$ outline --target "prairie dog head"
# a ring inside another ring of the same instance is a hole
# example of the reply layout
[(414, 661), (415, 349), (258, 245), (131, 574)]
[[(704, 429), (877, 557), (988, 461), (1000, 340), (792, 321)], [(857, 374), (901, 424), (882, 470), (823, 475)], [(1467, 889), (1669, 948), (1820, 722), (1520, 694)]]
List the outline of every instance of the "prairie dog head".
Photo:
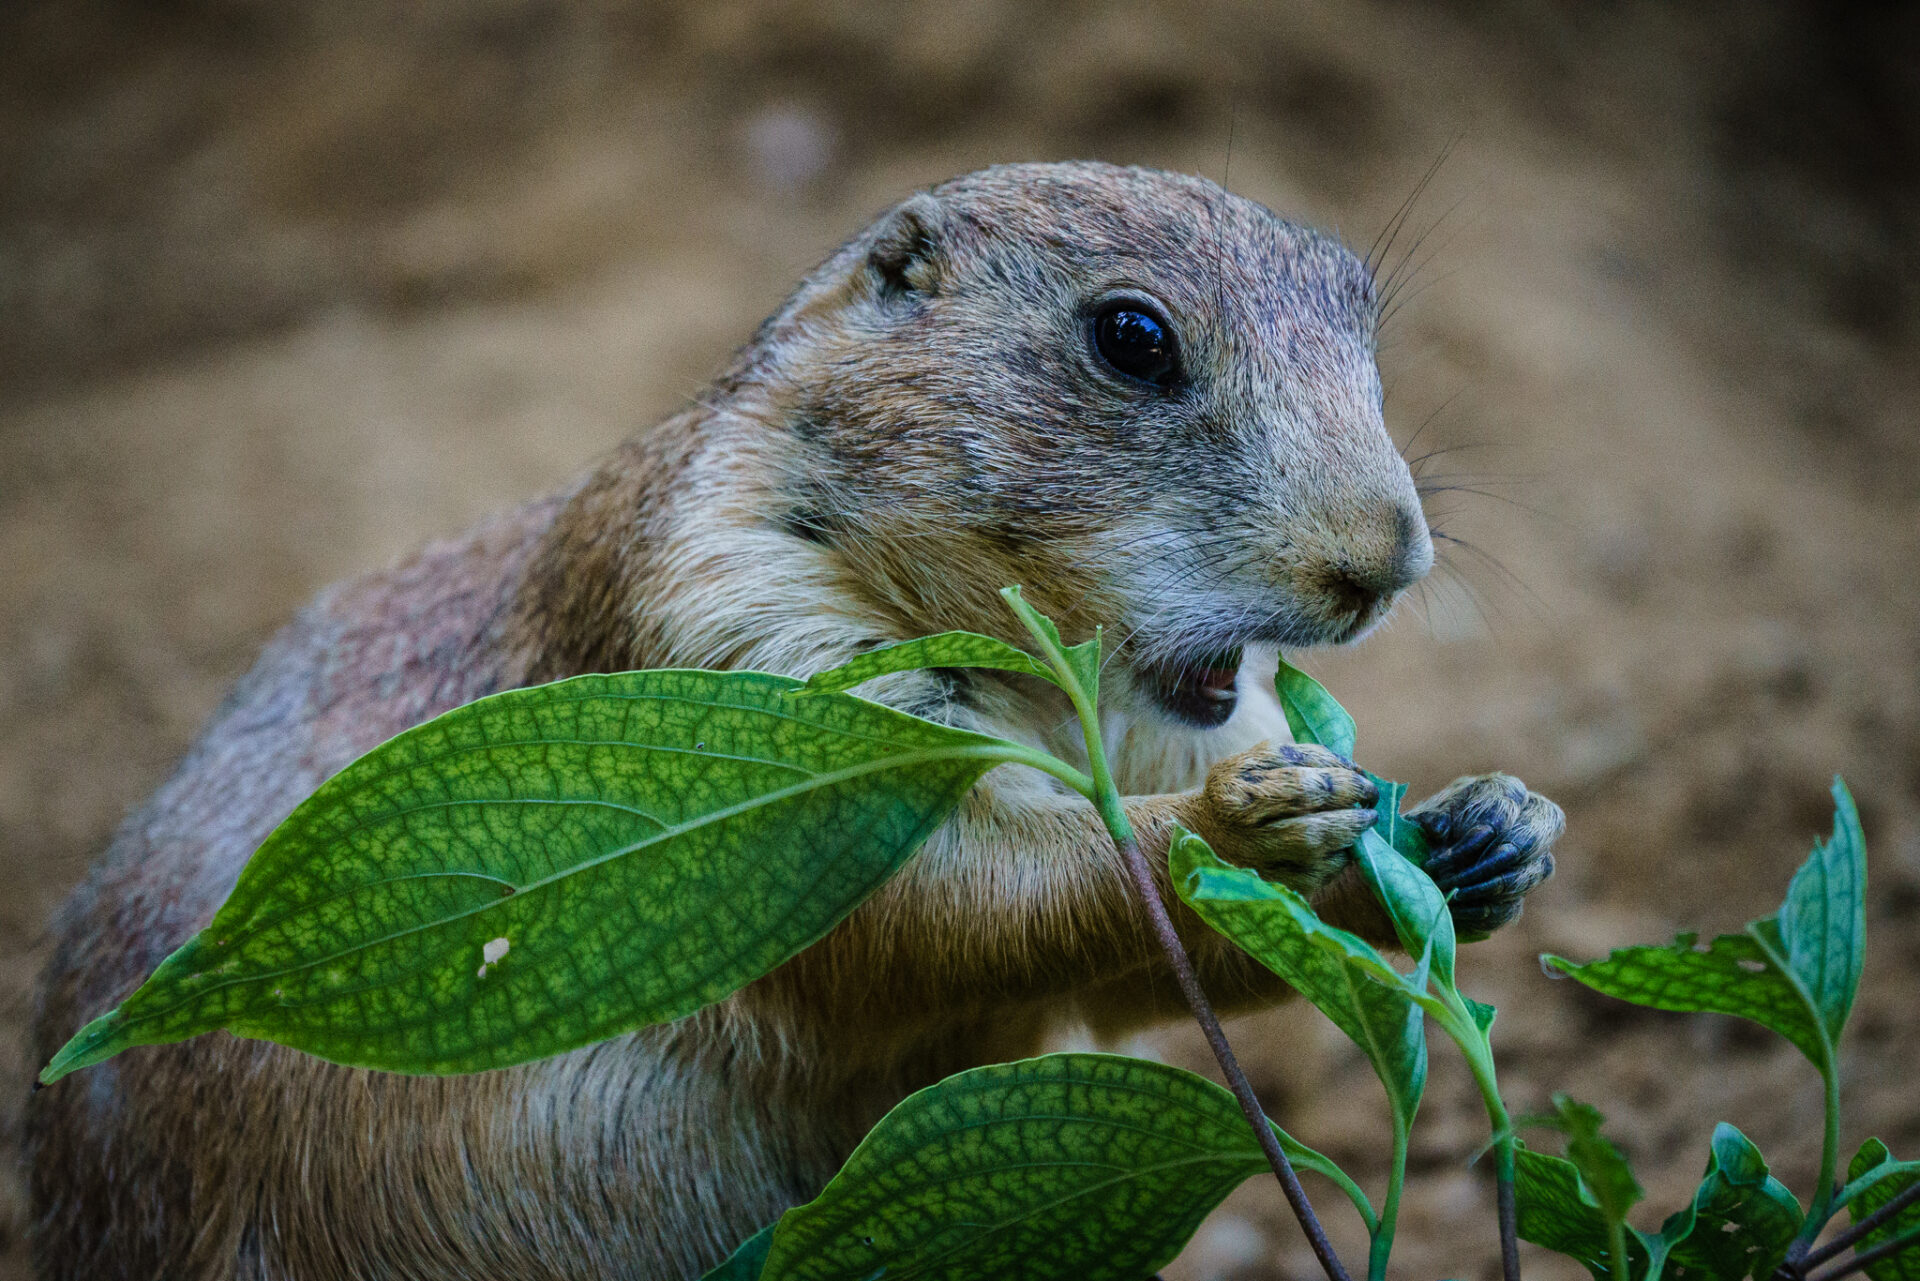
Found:
[(1246, 646), (1340, 643), (1362, 636), (1432, 564), (1431, 542), (1412, 478), (1384, 426), (1374, 350), (1375, 290), (1366, 267), (1340, 244), (1202, 179), (1080, 162), (999, 167), (957, 178), (900, 203), (823, 265), (764, 329), (756, 363), (782, 393), (774, 409), (793, 442), (782, 483), (785, 528), (845, 561), (867, 591), (916, 629), (968, 628), (1012, 635), (997, 589), (1015, 581), (1072, 636), (1105, 621), (1136, 689), (1168, 716), (1197, 727), (1222, 724), (1234, 711), (1234, 678)]

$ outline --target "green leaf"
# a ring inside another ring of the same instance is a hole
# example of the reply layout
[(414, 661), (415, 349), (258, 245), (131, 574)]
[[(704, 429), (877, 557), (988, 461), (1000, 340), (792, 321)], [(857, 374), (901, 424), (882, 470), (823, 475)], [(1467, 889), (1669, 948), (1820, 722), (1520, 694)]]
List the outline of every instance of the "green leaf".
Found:
[(1643, 1194), (1619, 1150), (1599, 1133), (1603, 1116), (1594, 1108), (1557, 1092), (1553, 1097), (1556, 1112), (1521, 1122), (1553, 1126), (1567, 1136), (1567, 1157), (1564, 1161), (1534, 1153), (1516, 1145), (1516, 1205), (1519, 1236), (1575, 1257), (1598, 1276), (1610, 1275), (1615, 1231), (1626, 1249), (1629, 1275), (1656, 1274), (1669, 1243), (1638, 1232), (1626, 1224), (1627, 1213)]
[(1402, 812), (1408, 787), (1405, 783), (1389, 781), (1367, 771), (1363, 771), (1376, 785), (1378, 790), (1376, 830), (1397, 852), (1417, 865), (1424, 866), (1429, 852), (1427, 839), (1423, 830), (1415, 823), (1407, 819)]
[[(1454, 984), (1456, 937), (1444, 895), (1420, 867), (1428, 853), (1424, 833), (1399, 812), (1407, 787), (1371, 775), (1380, 789), (1376, 826), (1364, 834), (1355, 849), (1363, 872), (1388, 913), (1403, 948), (1411, 955), (1420, 956), (1432, 948), (1432, 973), (1447, 988)], [(1322, 745), (1351, 760), (1356, 733), (1352, 718), (1318, 681), (1281, 659), (1276, 676), (1276, 691), (1296, 741)]]
[(1775, 937), (1770, 917), (1749, 927), (1750, 933), (1721, 935), (1704, 949), (1696, 944), (1696, 934), (1682, 934), (1670, 945), (1617, 949), (1606, 958), (1583, 965), (1552, 954), (1542, 955), (1543, 964), (1597, 991), (1640, 1005), (1679, 1012), (1699, 1011), (1729, 1014), (1763, 1024), (1789, 1039), (1815, 1064), (1825, 1069), (1831, 1053), (1818, 1018), (1798, 984), (1778, 966), (1753, 929)]
[(991, 668), (1036, 676), (1058, 685), (1058, 678), (1052, 669), (1022, 650), (993, 637), (962, 631), (954, 631), (885, 646), (862, 654), (841, 665), (813, 676), (796, 694), (806, 695), (847, 690), (879, 676), (897, 672), (936, 668)]
[[(1724, 1123), (1716, 1129), (1705, 1175), (1689, 1205), (1667, 1219), (1657, 1236), (1626, 1227), (1628, 1274), (1640, 1278), (1660, 1277), (1667, 1281), (1733, 1281), (1744, 1276), (1769, 1277), (1801, 1223), (1801, 1210), (1789, 1191), (1770, 1175), (1763, 1157), (1737, 1129)], [(1516, 1200), (1520, 1237), (1573, 1257), (1597, 1277), (1610, 1277), (1609, 1217), (1600, 1206), (1603, 1195), (1615, 1202), (1638, 1200), (1638, 1188), (1616, 1155), (1586, 1149), (1599, 1177), (1611, 1185), (1610, 1193), (1597, 1193), (1574, 1162), (1522, 1149), (1517, 1152)], [(1597, 1139), (1598, 1113), (1578, 1121), (1583, 1134)]]
[(1788, 969), (1799, 980), (1832, 1042), (1837, 1044), (1854, 1000), (1864, 961), (1866, 867), (1865, 844), (1855, 803), (1843, 781), (1836, 777), (1831, 790), (1836, 808), (1833, 836), (1819, 843), (1791, 881), (1778, 921)]
[(1722, 935), (1702, 949), (1693, 934), (1680, 935), (1672, 945), (1619, 949), (1603, 960), (1582, 965), (1557, 956), (1543, 955), (1543, 964), (1605, 994), (1660, 1010), (1720, 1012), (1755, 1021), (1785, 1036), (1828, 1077), (1834, 1070), (1833, 1047), (1850, 1009), (1863, 961), (1865, 856), (1857, 812), (1844, 784), (1837, 779), (1833, 789), (1837, 809), (1833, 838), (1819, 844), (1794, 877), (1780, 915), (1753, 921), (1742, 935)]
[[(1053, 621), (1042, 614), (1025, 601), (1018, 586), (1003, 588), (1001, 594), (1016, 615), (1042, 645), (1057, 653), (1086, 696), (1089, 707), (1097, 707), (1101, 654), (1101, 629), (1097, 627), (1092, 638), (1076, 646), (1065, 646)], [(1056, 683), (1060, 683), (1057, 677), (1050, 676)]]
[(1318, 681), (1283, 659), (1279, 663), (1276, 675), (1276, 688), (1284, 715), (1297, 742), (1324, 746), (1349, 760), (1353, 758), (1356, 736), (1355, 724), (1352, 718)]
[(1516, 1223), (1520, 1238), (1574, 1258), (1598, 1279), (1610, 1276), (1609, 1227), (1583, 1185), (1577, 1168), (1568, 1160), (1532, 1150), (1522, 1144), (1516, 1146)]
[(773, 1234), (777, 1226), (777, 1221), (762, 1228), (738, 1247), (720, 1265), (704, 1274), (699, 1281), (758, 1281), (764, 1268), (771, 1245)]
[(1723, 1123), (1715, 1128), (1706, 1172), (1690, 1204), (1663, 1224), (1662, 1236), (1672, 1250), (1664, 1276), (1670, 1281), (1730, 1281), (1739, 1277), (1770, 1278), (1803, 1221), (1802, 1210), (1792, 1193), (1772, 1176), (1760, 1151), (1736, 1127)]
[[(1920, 1179), (1920, 1162), (1894, 1160), (1883, 1142), (1875, 1137), (1863, 1145), (1848, 1168), (1848, 1190), (1858, 1189), (1847, 1203), (1853, 1223), (1859, 1223)], [(1868, 1266), (1866, 1272), (1871, 1281), (1920, 1281), (1920, 1242), (1914, 1246)], [(1920, 1201), (1899, 1211), (1890, 1221), (1863, 1237), (1855, 1248), (1863, 1251), (1893, 1240), (1897, 1235), (1920, 1231)]]
[[(763, 1276), (768, 1281), (886, 1277), (991, 1280), (1005, 1277), (1137, 1280), (1171, 1260), (1209, 1211), (1242, 1181), (1268, 1167), (1230, 1092), (1189, 1072), (1120, 1055), (1054, 1054), (965, 1071), (908, 1097), (884, 1117), (815, 1200), (781, 1217)], [(1366, 1204), (1355, 1186), (1324, 1157), (1283, 1138), (1294, 1164), (1331, 1176), (1360, 1205)]]
[(1393, 1114), (1410, 1128), (1425, 1087), (1428, 1063), (1422, 1011), (1410, 993), (1410, 983), (1362, 939), (1322, 922), (1304, 898), (1292, 889), (1264, 881), (1256, 873), (1225, 864), (1198, 836), (1179, 830), (1169, 853), (1172, 881), (1182, 899), (1210, 926), (1228, 937), (1326, 1014), (1365, 1054), (1386, 1091)]
[(1614, 1144), (1599, 1132), (1604, 1117), (1593, 1106), (1573, 1099), (1565, 1093), (1556, 1092), (1553, 1096), (1559, 1127), (1567, 1138), (1567, 1158), (1579, 1172), (1586, 1192), (1607, 1223), (1624, 1223), (1629, 1211), (1644, 1195), (1625, 1158)]
[(1431, 953), (1431, 969), (1437, 980), (1449, 989), (1454, 985), (1456, 938), (1445, 896), (1425, 871), (1395, 850), (1375, 829), (1368, 829), (1354, 848), (1362, 872), (1386, 911), (1404, 950), (1415, 956)]
[(684, 1014), (727, 995), (820, 938), (899, 867), (987, 769), (1025, 750), (839, 694), (790, 700), (798, 681), (753, 672), (655, 671), (580, 678), (483, 698), (391, 739), (328, 781), (267, 838), (208, 927), (166, 960), (121, 1007), (84, 1028), (42, 1073), (46, 1082), (134, 1045), (181, 1040), (217, 1028), (279, 1042), (342, 1063), (416, 1073), (465, 1072), (533, 1060)]

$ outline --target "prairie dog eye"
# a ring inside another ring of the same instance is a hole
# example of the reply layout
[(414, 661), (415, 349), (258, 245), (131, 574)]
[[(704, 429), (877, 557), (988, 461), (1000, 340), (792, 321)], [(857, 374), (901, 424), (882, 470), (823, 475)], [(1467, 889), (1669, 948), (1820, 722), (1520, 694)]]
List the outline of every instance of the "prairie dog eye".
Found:
[(1146, 304), (1123, 300), (1110, 303), (1095, 316), (1093, 323), (1094, 344), (1102, 358), (1120, 374), (1160, 388), (1170, 386), (1178, 374), (1177, 352), (1171, 326)]

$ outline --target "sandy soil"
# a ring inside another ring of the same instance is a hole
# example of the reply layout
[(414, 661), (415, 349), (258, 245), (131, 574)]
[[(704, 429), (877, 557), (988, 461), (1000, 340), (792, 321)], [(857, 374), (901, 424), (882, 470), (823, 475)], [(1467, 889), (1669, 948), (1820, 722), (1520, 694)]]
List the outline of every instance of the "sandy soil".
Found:
[[(1367, 244), (1444, 152), (1400, 242), (1419, 274), (1384, 351), (1394, 429), (1436, 479), (1435, 525), (1455, 538), (1445, 571), (1377, 640), (1309, 663), (1356, 711), (1369, 764), (1430, 789), (1467, 770), (1510, 767), (1564, 803), (1571, 824), (1558, 876), (1517, 927), (1470, 954), (1467, 982), (1500, 1006), (1504, 1081), (1522, 1111), (1561, 1087), (1603, 1106), (1663, 1214), (1698, 1174), (1713, 1119), (1739, 1123), (1804, 1190), (1817, 1152), (1818, 1081), (1785, 1043), (1719, 1019), (1638, 1014), (1543, 979), (1532, 957), (1730, 928), (1771, 909), (1828, 814), (1827, 781), (1841, 770), (1859, 795), (1872, 849), (1871, 958), (1846, 1056), (1849, 1143), (1873, 1133), (1920, 1157), (1920, 782), (1920, 303), (1918, 27), (1899, 10), (1721, 3), (1694, 7), (1414, 6), (1377, 1), (1044, 8), (997, 0), (858, 6), (721, 2), (636, 9), (509, 0), (419, 6), (206, 1), (168, 5), (23, 3), (0, 25), (0, 876), (0, 978), (12, 1102), (24, 1092), (19, 1033), (48, 915), (274, 628), (313, 590), (550, 485), (687, 397), (803, 270), (880, 207), (916, 185), (991, 161), (1088, 156), (1194, 170)], [(1438, 1051), (1396, 1270), (1406, 1276), (1491, 1277), (1490, 1194), (1464, 1163), (1481, 1130), (1464, 1073)], [(1310, 1012), (1278, 1011), (1234, 1030), (1292, 1129), (1377, 1180), (1385, 1117), (1362, 1061)], [(1247, 1280), (1312, 1273), (1271, 1186), (1253, 1183), (1213, 1218), (1169, 1275)], [(0, 1179), (0, 1278), (25, 1277), (22, 1196), (10, 1171)], [(1197, 1065), (1196, 1043), (1176, 1032), (1146, 1048)], [(1532, 1253), (1530, 1277), (1570, 1275)]]

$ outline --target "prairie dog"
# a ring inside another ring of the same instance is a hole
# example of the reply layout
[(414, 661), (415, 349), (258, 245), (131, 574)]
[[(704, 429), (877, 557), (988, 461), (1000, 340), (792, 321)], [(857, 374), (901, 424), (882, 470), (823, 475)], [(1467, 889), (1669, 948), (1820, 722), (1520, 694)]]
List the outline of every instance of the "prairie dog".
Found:
[[(996, 591), (1015, 582), (1076, 641), (1101, 621), (1115, 645), (1101, 694), (1115, 773), (1149, 857), (1161, 865), (1175, 820), (1201, 832), (1222, 856), (1298, 887), (1338, 923), (1390, 942), (1345, 853), (1372, 818), (1373, 784), (1331, 752), (1292, 745), (1268, 687), (1274, 648), (1358, 639), (1432, 563), (1415, 484), (1382, 423), (1373, 281), (1347, 249), (1201, 179), (1095, 164), (1002, 166), (951, 180), (895, 206), (811, 273), (692, 407), (635, 436), (573, 485), (381, 572), (327, 590), (270, 643), (173, 776), (127, 824), (62, 915), (35, 1028), (42, 1060), (87, 1019), (115, 1003), (211, 916), (259, 840), (323, 779), (393, 733), (488, 692), (588, 672), (694, 665), (810, 674), (887, 641), (962, 627), (1021, 641)], [(1063, 1018), (1116, 1031), (1177, 1009), (1126, 875), (1093, 809), (1037, 772), (1002, 766), (880, 893), (821, 942), (741, 993), (692, 1016), (533, 1065), (443, 1080), (362, 1072), (224, 1034), (124, 1053), (35, 1095), (28, 1116), (36, 1263), (47, 1278), (676, 1278), (696, 1275), (785, 1208), (814, 1195), (873, 1122), (908, 1092), (963, 1067), (1025, 1054)], [(1549, 872), (1560, 811), (1506, 775), (1461, 780), (1423, 808), (1462, 927), (1495, 928)], [(987, 672), (927, 673), (879, 681), (864, 691), (912, 712), (1083, 757), (1065, 699), (1037, 680)], [(1181, 913), (1205, 981), (1228, 1004), (1279, 999), (1279, 984)]]

